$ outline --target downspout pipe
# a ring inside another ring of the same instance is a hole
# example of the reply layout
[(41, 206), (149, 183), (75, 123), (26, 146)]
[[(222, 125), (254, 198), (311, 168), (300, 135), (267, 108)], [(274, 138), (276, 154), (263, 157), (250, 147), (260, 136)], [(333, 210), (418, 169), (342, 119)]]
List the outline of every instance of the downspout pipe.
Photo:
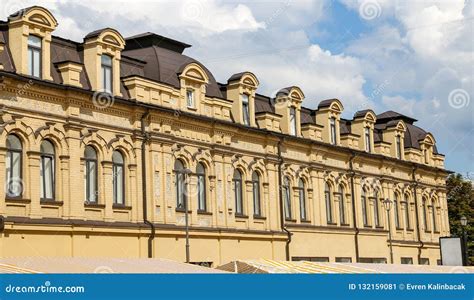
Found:
[(282, 166), (284, 162), (281, 153), (281, 145), (283, 141), (282, 137), (279, 138), (277, 149), (278, 147), (278, 160), (279, 158), (278, 171), (279, 192), (280, 214), (280, 218), (281, 228), (287, 235), (287, 239), (285, 247), (286, 261), (290, 261), (290, 244), (292, 239), (292, 235), (285, 225), (284, 208), (283, 198), (282, 177), (283, 176), (282, 171)]
[(153, 258), (153, 241), (155, 237), (155, 227), (153, 223), (148, 220), (147, 211), (147, 193), (146, 174), (147, 176), (146, 167), (146, 144), (149, 139), (149, 135), (146, 131), (145, 126), (145, 121), (149, 115), (149, 109), (142, 115), (141, 120), (141, 133), (143, 138), (141, 148), (141, 158), (142, 178), (142, 182), (143, 218), (146, 225), (150, 227), (151, 232), (148, 238), (148, 258)]
[(356, 205), (355, 196), (355, 189), (354, 178), (355, 174), (353, 166), (353, 161), (356, 155), (355, 152), (351, 151), (351, 156), (349, 161), (350, 175), (351, 193), (352, 209), (353, 221), (353, 225), (355, 232), (354, 238), (356, 263), (359, 262), (359, 243), (358, 236), (360, 231), (357, 225)]
[(415, 208), (416, 220), (417, 233), (419, 245), (418, 250), (418, 263), (420, 262), (421, 258), (422, 249), (424, 246), (424, 244), (421, 238), (421, 234), (419, 218), (418, 203), (417, 195), (417, 191), (418, 183), (415, 175), (418, 168), (417, 166), (413, 166), (412, 175), (412, 179), (414, 195)]

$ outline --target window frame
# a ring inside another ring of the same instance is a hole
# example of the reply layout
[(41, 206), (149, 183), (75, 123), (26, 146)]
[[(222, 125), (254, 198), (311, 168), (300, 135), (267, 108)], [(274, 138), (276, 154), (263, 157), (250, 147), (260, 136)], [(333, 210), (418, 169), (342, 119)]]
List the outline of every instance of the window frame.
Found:
[(365, 151), (369, 153), (373, 152), (372, 151), (371, 142), (371, 138), (370, 129), (369, 127), (365, 127), (364, 129)]
[(398, 135), (396, 137), (396, 145), (397, 157), (398, 159), (402, 159), (402, 155), (401, 142), (401, 137), (402, 136)]
[[(43, 188), (43, 195), (40, 188), (40, 202), (55, 201), (56, 179), (56, 151), (54, 143), (48, 139), (44, 139), (41, 144), (47, 142), (52, 145), (53, 153), (40, 152), (40, 172), (41, 184)], [(45, 163), (46, 159), (51, 159), (51, 197), (44, 197), (46, 193), (46, 182)]]
[[(33, 77), (41, 79), (42, 77), (42, 67), (43, 63), (42, 61), (43, 59), (42, 54), (43, 42), (43, 38), (40, 37), (35, 35), (30, 35), (28, 36), (27, 47), (27, 55), (28, 57), (27, 62), (28, 60), (29, 75)], [(38, 53), (39, 55), (39, 60), (38, 64), (39, 64), (38, 72), (39, 72), (38, 76), (34, 75), (35, 65), (34, 53)], [(32, 37), (39, 39), (41, 46), (35, 46), (31, 44), (29, 38)], [(31, 73), (30, 70), (30, 66), (29, 61), (31, 58)]]
[(400, 226), (400, 218), (399, 214), (400, 198), (398, 193), (394, 193), (394, 206), (393, 204), (394, 209), (394, 213), (395, 225), (396, 229), (402, 228)]
[(242, 116), (243, 124), (249, 126), (250, 126), (250, 99), (249, 95), (244, 93), (243, 95), (242, 93)]
[(234, 187), (235, 212), (236, 217), (237, 216), (243, 216), (244, 214), (244, 207), (243, 192), (243, 188), (242, 184), (243, 180), (243, 174), (239, 169), (235, 169), (234, 172), (232, 180)]
[[(126, 186), (125, 177), (125, 157), (124, 155), (121, 151), (117, 150), (112, 151), (121, 154), (122, 161), (121, 163), (113, 161), (112, 159), (113, 189), (113, 205), (124, 206), (125, 206), (126, 200), (125, 189), (126, 191), (125, 184)], [(122, 203), (119, 203), (117, 197), (118, 193), (117, 172), (118, 168), (121, 168), (122, 173), (121, 171), (122, 187), (121, 186), (122, 193)]]
[(435, 215), (437, 214), (436, 210), (435, 201), (433, 200), (431, 200), (431, 204), (432, 210), (431, 209), (432, 217), (432, 232), (436, 232), (438, 231), (438, 227), (436, 219), (437, 216)]
[(297, 136), (297, 131), (296, 108), (293, 106), (290, 107), (289, 116), (290, 134), (290, 135)]
[(258, 217), (262, 217), (261, 196), (261, 185), (260, 174), (256, 171), (255, 170), (252, 174), (252, 181), (251, 179), (252, 187), (252, 194), (254, 210), (254, 216)]
[(345, 205), (345, 189), (343, 185), (344, 184), (339, 184), (338, 187), (338, 193), (340, 197), (339, 206), (340, 225), (346, 225), (348, 224), (346, 216)]
[[(101, 57), (101, 66), (102, 86), (102, 90), (107, 93), (112, 94), (114, 89), (113, 84), (113, 77), (114, 73), (113, 66), (113, 57), (107, 54), (102, 54)], [(110, 71), (110, 83), (109, 81), (110, 86), (110, 90), (107, 90), (106, 86), (107, 82), (106, 77), (106, 70)], [(104, 63), (103, 61), (103, 57), (107, 57), (110, 58), (110, 65)]]
[[(207, 181), (206, 170), (207, 170), (204, 164), (200, 162), (199, 162), (196, 167), (197, 190), (198, 202), (198, 212), (207, 212)], [(204, 199), (201, 199), (201, 191), (202, 189), (202, 194)], [(198, 169), (200, 165), (202, 171)]]
[(332, 204), (332, 192), (331, 185), (327, 182), (325, 182), (325, 192), (324, 190), (325, 196), (326, 212), (327, 224), (334, 224), (334, 218)]
[(330, 141), (332, 145), (336, 145), (337, 143), (337, 138), (336, 123), (336, 119), (335, 117), (331, 117), (329, 123), (330, 121), (330, 135), (331, 141)]
[(377, 188), (374, 192), (374, 223), (375, 227), (381, 227), (381, 220), (379, 202), (379, 191)]
[[(186, 104), (187, 108), (195, 109), (196, 108), (195, 93), (195, 89), (191, 88), (187, 88), (186, 91)], [(191, 99), (191, 103), (190, 101)], [(190, 96), (192, 97), (189, 97)]]
[(428, 225), (427, 209), (428, 207), (427, 200), (424, 196), (422, 199), (422, 207), (423, 207), (422, 211), (423, 223), (425, 232), (431, 231)]
[(288, 221), (292, 221), (292, 214), (291, 187), (291, 183), (290, 179), (286, 176), (283, 179), (283, 189), (282, 191), (285, 198), (284, 199), (284, 210), (285, 220)]
[(300, 207), (300, 221), (308, 221), (307, 211), (306, 202), (306, 186), (304, 181), (301, 177), (298, 182), (298, 187), (296, 188), (298, 192), (299, 203)]
[(410, 203), (409, 198), (410, 198), (408, 194), (405, 194), (405, 202), (404, 200), (405, 206), (405, 229), (407, 230), (411, 230), (411, 226), (410, 213), (409, 208), (410, 210)]
[[(9, 156), (10, 162), (10, 166), (8, 167), (5, 165), (5, 181), (6, 186), (5, 191), (5, 199), (21, 199), (23, 195), (23, 144), (21, 138), (14, 134), (7, 134), (7, 141), (10, 136), (17, 138), (21, 149), (16, 149), (7, 147), (6, 155), (5, 160), (5, 164), (6, 164), (7, 160), (7, 156)], [(14, 169), (14, 153), (18, 154), (19, 158), (18, 169), (18, 178), (21, 183), (21, 192), (17, 195), (10, 194), (12, 181), (10, 182), (13, 177), (12, 174), (15, 172), (11, 171)], [(8, 174), (8, 170), (10, 170), (10, 177)]]
[(364, 188), (362, 188), (361, 195), (361, 203), (363, 222), (364, 227), (366, 227), (370, 226), (369, 221), (368, 215), (367, 190)]
[[(87, 145), (84, 150), (84, 161), (85, 183), (85, 188), (86, 194), (85, 201), (86, 203), (90, 203), (97, 204), (98, 202), (98, 164), (97, 151), (93, 146)], [(89, 197), (91, 195), (90, 190), (90, 188), (89, 167), (91, 163), (94, 163), (95, 167), (94, 173), (95, 189), (94, 193), (95, 197), (95, 200), (90, 200)], [(86, 155), (86, 151), (89, 146), (95, 153), (95, 158), (88, 158)]]
[[(184, 162), (180, 159), (176, 159), (175, 161), (174, 168), (173, 172), (175, 173), (175, 185), (176, 199), (175, 197), (176, 203), (176, 209), (178, 210), (182, 210), (184, 211), (187, 207), (189, 211), (189, 208), (186, 203), (187, 199), (187, 193), (186, 184), (185, 179), (186, 181), (185, 175), (186, 177), (185, 170), (186, 166)], [(179, 169), (177, 166), (178, 162), (181, 165)]]

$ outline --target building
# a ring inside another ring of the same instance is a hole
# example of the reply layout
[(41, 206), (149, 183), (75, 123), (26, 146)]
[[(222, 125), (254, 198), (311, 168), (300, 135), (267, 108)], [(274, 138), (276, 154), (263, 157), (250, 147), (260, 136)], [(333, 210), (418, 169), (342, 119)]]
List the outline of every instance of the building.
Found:
[[(124, 39), (118, 31), (108, 28), (91, 32), (79, 43), (52, 35), (58, 23), (48, 10), (35, 6), (19, 12), (0, 24), (0, 99), (1, 103), (0, 182), (5, 186), (0, 195), (1, 234), (0, 257), (27, 256), (163, 258), (186, 261), (186, 218), (189, 222), (189, 257), (191, 262), (219, 265), (235, 260), (256, 258), (342, 262), (390, 262), (391, 244), (395, 263), (436, 264), (439, 257), (439, 237), (449, 235), (445, 182), (444, 156), (437, 151), (435, 137), (415, 125), (416, 120), (392, 111), (377, 114), (370, 110), (356, 111), (352, 120), (342, 119), (343, 103), (336, 99), (321, 101), (316, 109), (303, 108), (304, 92), (296, 86), (282, 88), (273, 99), (257, 93), (259, 79), (249, 71), (232, 75), (225, 84), (218, 83), (206, 67), (182, 53), (189, 45), (150, 32)], [(392, 200), (389, 220), (384, 199)]]

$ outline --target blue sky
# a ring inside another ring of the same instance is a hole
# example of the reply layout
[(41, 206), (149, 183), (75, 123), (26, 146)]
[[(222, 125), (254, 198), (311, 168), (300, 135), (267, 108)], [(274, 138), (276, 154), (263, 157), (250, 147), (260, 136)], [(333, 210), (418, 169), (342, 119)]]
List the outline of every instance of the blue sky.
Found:
[(259, 93), (271, 95), (280, 88), (292, 85), (300, 86), (306, 95), (304, 105), (314, 109), (322, 99), (340, 98), (345, 106), (344, 116), (351, 118), (355, 111), (369, 107), (380, 113), (387, 110), (396, 110), (420, 120), (417, 124), (434, 135), (440, 152), (446, 155), (446, 168), (474, 177), (473, 131), (474, 109), (474, 9), (472, 0), (413, 1), (397, 0), (341, 0), (221, 1), (217, 0), (151, 1), (105, 1), (91, 0), (75, 1), (69, 0), (51, 1), (1, 0), (0, 15), (2, 19), (19, 9), (35, 4), (48, 7), (58, 19), (60, 25), (54, 34), (80, 42), (88, 32), (105, 27), (113, 27), (126, 36), (149, 31), (174, 38), (194, 45), (184, 53), (203, 62), (213, 73), (218, 81), (225, 82), (234, 72), (253, 71), (261, 82)]

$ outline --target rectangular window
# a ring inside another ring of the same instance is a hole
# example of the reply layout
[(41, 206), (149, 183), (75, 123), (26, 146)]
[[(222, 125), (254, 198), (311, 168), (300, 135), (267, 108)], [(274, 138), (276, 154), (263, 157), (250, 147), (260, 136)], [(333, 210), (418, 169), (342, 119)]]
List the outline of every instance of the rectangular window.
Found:
[(284, 190), (285, 204), (285, 219), (287, 220), (291, 220), (291, 206), (290, 191), (289, 186), (284, 186)]
[(371, 152), (371, 139), (370, 128), (366, 128), (364, 129), (365, 143), (365, 151), (367, 152)]
[(205, 212), (207, 208), (206, 207), (206, 187), (205, 176), (201, 174), (199, 174), (197, 175), (198, 187), (198, 211)]
[(367, 199), (365, 193), (364, 191), (361, 197), (362, 212), (363, 216), (363, 222), (364, 226), (369, 226), (368, 220), (367, 207)]
[(331, 144), (335, 145), (337, 144), (336, 127), (336, 120), (333, 116), (331, 119), (330, 117), (330, 130)]
[(427, 265), (431, 264), (429, 262), (429, 258), (420, 258), (419, 264), (422, 265)]
[(399, 211), (399, 200), (397, 195), (396, 194), (394, 200), (393, 205), (395, 220), (395, 225), (397, 229), (400, 228)]
[(302, 261), (319, 262), (329, 262), (329, 257), (292, 257), (291, 261)]
[(374, 222), (376, 227), (379, 227), (380, 225), (379, 207), (379, 204), (378, 193), (376, 193), (376, 196), (373, 201), (374, 209)]
[(187, 89), (186, 92), (186, 99), (187, 107), (191, 108), (195, 108), (195, 103), (194, 94), (195, 94), (193, 89)]
[(327, 219), (327, 223), (334, 223), (333, 218), (331, 202), (331, 196), (329, 191), (326, 191), (325, 193), (326, 211)]
[(102, 87), (103, 91), (108, 93), (112, 93), (113, 88), (112, 81), (112, 59), (110, 56), (106, 55), (102, 55), (101, 58), (101, 62), (102, 82)]
[(52, 157), (47, 156), (43, 156), (41, 160), (40, 168), (41, 182), (42, 182), (41, 186), (41, 199), (48, 200), (54, 200), (54, 193), (53, 195), (54, 188), (54, 161)]
[(242, 113), (243, 123), (246, 125), (250, 125), (250, 121), (249, 104), (249, 96), (246, 94), (242, 94)]
[(306, 205), (305, 196), (305, 192), (304, 188), (299, 188), (299, 193), (300, 211), (300, 218), (301, 220), (305, 220), (307, 219), (306, 212)]
[(401, 260), (401, 264), (411, 264), (412, 266), (413, 262), (413, 258), (409, 257), (402, 257)]
[(410, 219), (409, 204), (410, 203), (406, 202), (404, 203), (405, 207), (405, 225), (406, 229), (411, 229)]
[(254, 211), (254, 216), (261, 216), (260, 199), (260, 185), (259, 181), (253, 181), (252, 186), (253, 184), (253, 193)]
[(235, 214), (240, 215), (244, 214), (243, 213), (243, 209), (242, 192), (242, 181), (240, 180), (235, 180), (234, 178), (234, 189), (236, 205)]
[(336, 257), (335, 261), (338, 263), (352, 263), (352, 258), (350, 257)]
[(42, 46), (42, 39), (38, 37), (30, 35), (28, 38), (28, 73), (29, 75), (34, 77), (41, 78), (41, 73), (42, 63), (41, 59), (42, 55), (41, 56)]
[(369, 263), (382, 264), (386, 264), (387, 262), (386, 258), (359, 258), (359, 262), (362, 263)]
[(436, 208), (434, 204), (430, 207), (432, 207), (432, 223), (433, 231), (436, 232), (437, 230), (436, 213)]
[(401, 138), (402, 137), (398, 136), (396, 138), (396, 151), (397, 157), (398, 159), (402, 159), (402, 155), (401, 142)]
[(121, 165), (114, 165), (113, 168), (114, 180), (113, 184), (114, 190), (114, 204), (118, 204), (123, 205), (124, 203), (124, 179), (123, 166)]
[(297, 133), (296, 113), (296, 109), (293, 107), (291, 107), (290, 110), (290, 134), (295, 136)]

